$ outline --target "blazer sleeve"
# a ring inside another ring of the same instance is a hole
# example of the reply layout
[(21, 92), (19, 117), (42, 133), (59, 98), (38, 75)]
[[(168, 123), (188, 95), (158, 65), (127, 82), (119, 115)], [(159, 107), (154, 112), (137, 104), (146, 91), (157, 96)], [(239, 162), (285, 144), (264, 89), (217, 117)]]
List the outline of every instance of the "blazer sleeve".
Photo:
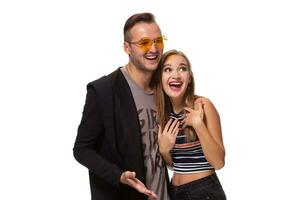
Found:
[(97, 145), (102, 145), (102, 140), (105, 133), (104, 131), (103, 120), (101, 116), (100, 104), (100, 100), (92, 84), (87, 85), (87, 92), (85, 105), (83, 111), (82, 116), (73, 150), (74, 158), (80, 163), (85, 166), (93, 173), (102, 179), (116, 187), (119, 187), (119, 181), (122, 171), (118, 166), (108, 161), (100, 155), (97, 151)]

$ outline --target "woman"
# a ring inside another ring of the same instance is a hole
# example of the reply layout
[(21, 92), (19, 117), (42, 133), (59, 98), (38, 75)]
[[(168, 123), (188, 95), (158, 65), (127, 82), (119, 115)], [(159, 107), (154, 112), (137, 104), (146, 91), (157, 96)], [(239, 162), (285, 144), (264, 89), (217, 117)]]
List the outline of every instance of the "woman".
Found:
[(215, 171), (224, 166), (225, 151), (222, 139), (221, 127), (218, 112), (210, 100), (206, 98), (194, 95), (194, 80), (189, 60), (183, 53), (176, 50), (170, 50), (163, 55), (158, 69), (154, 77), (156, 101), (158, 116), (159, 131), (158, 136), (159, 150), (168, 166), (172, 168), (174, 172), (172, 179), (172, 196), (174, 200), (197, 199), (213, 199), (220, 200), (227, 199)]

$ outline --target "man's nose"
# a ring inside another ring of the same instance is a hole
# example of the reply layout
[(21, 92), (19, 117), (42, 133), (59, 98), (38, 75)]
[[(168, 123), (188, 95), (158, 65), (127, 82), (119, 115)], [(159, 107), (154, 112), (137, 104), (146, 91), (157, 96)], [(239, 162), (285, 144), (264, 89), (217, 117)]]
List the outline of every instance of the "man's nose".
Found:
[(157, 52), (158, 50), (157, 45), (155, 41), (152, 41), (151, 48), (148, 50), (151, 52)]

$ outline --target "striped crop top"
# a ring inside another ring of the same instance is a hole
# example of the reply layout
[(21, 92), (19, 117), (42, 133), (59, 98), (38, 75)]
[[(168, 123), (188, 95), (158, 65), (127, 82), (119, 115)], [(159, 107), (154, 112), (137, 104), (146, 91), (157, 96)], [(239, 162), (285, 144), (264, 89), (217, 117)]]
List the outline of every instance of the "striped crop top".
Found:
[[(187, 174), (201, 172), (214, 169), (211, 165), (206, 159), (203, 153), (200, 141), (198, 140), (191, 142), (186, 142), (186, 136), (183, 131), (180, 131), (177, 136), (175, 144), (171, 152), (173, 163), (173, 171), (179, 174)], [(184, 113), (174, 114), (176, 113), (172, 112), (171, 111), (170, 118), (175, 119), (179, 119), (177, 120), (181, 121), (184, 119)]]

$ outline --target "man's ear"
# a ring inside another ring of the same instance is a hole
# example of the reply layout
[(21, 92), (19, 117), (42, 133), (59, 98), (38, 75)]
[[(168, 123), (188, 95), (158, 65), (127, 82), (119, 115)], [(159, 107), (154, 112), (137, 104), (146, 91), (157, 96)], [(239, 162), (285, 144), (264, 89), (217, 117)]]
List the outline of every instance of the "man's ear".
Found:
[(130, 50), (129, 43), (124, 41), (123, 44), (123, 48), (125, 52), (129, 55), (130, 55)]

